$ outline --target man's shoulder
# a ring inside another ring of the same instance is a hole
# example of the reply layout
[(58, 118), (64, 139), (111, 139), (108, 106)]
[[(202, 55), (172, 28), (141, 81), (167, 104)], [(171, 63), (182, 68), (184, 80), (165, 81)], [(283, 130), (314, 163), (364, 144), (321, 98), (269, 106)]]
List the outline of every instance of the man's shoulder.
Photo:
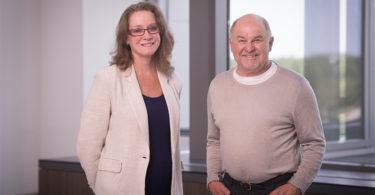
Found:
[(231, 79), (233, 70), (234, 69), (230, 69), (230, 70), (225, 71), (218, 74), (217, 74), (211, 82), (211, 84), (218, 84), (223, 82), (225, 83), (229, 81)]
[(305, 82), (306, 80), (306, 78), (304, 76), (297, 72), (291, 69), (283, 67), (284, 66), (279, 65), (279, 74), (281, 78), (286, 80), (290, 82), (298, 82), (296, 83)]
[(301, 74), (293, 70), (280, 66), (279, 67), (279, 78), (280, 80), (278, 82), (282, 83), (287, 85), (297, 87), (295, 88), (299, 90), (302, 89), (307, 89), (311, 88), (310, 82)]

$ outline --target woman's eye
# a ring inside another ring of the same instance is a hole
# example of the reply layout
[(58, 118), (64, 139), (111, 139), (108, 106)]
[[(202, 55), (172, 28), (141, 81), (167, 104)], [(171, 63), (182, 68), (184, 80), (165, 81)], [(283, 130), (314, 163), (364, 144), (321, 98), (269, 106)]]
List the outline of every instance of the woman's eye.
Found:
[(148, 28), (150, 29), (148, 30), (152, 31), (156, 31), (158, 28), (156, 26), (152, 26)]
[(141, 33), (143, 29), (133, 29), (133, 31), (132, 29), (133, 33)]

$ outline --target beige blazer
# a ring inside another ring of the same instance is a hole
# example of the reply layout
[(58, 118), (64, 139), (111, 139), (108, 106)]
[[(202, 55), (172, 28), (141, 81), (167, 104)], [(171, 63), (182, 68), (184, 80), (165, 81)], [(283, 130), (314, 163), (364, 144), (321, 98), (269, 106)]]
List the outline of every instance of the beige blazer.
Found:
[[(133, 66), (125, 71), (120, 71), (115, 65), (104, 68), (96, 73), (93, 85), (85, 103), (82, 115), (77, 145), (77, 152), (82, 166), (85, 172), (89, 186), (94, 190), (95, 194), (102, 195), (115, 195), (119, 194), (140, 195), (144, 194), (146, 173), (150, 157), (149, 143), (148, 120), (147, 112)], [(180, 113), (179, 98), (181, 87), (180, 81), (173, 75), (168, 78), (163, 74), (158, 72), (159, 79), (161, 86), (168, 108), (170, 121), (171, 139), (172, 164), (172, 177), (171, 194), (176, 195), (182, 195), (182, 183), (181, 166), (179, 146)]]

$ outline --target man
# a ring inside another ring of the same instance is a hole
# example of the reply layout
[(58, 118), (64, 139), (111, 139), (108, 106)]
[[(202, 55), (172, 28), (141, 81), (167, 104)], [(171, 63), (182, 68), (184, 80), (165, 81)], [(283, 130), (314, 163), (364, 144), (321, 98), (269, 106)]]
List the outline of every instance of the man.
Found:
[(273, 44), (273, 39), (267, 20), (252, 13), (241, 17), (234, 22), (230, 30), (230, 47), (237, 64), (235, 68), (220, 74), (211, 82), (207, 97), (208, 111), (207, 160), (208, 186), (212, 194), (218, 195), (223, 194), (286, 194), (291, 195), (304, 193), (312, 182), (320, 167), (325, 148), (325, 141), (316, 99), (313, 91), (307, 80), (293, 71), (288, 70), (269, 60), (268, 56)]

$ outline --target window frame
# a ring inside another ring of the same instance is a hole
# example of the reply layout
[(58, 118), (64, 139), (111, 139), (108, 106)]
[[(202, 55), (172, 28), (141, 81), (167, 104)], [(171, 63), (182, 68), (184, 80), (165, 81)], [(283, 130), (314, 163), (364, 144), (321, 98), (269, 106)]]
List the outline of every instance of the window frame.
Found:
[(374, 25), (375, 19), (375, 0), (368, 1), (364, 1), (364, 27), (365, 25), (364, 32), (364, 51), (365, 59), (364, 76), (365, 86), (364, 84), (365, 92), (364, 104), (365, 112), (365, 134), (368, 138), (369, 143), (367, 144), (371, 147), (375, 147), (375, 120), (370, 120), (375, 118), (375, 77), (372, 75), (375, 75), (375, 56), (370, 54), (375, 54), (375, 23)]
[[(364, 95), (363, 112), (364, 130), (365, 138), (360, 140), (348, 140), (343, 143), (333, 142), (327, 142), (326, 157), (335, 157), (359, 154), (371, 153), (375, 152), (375, 120), (370, 120), (375, 118), (375, 76), (375, 55), (370, 55), (375, 53), (375, 8), (375, 0), (366, 1), (362, 0), (363, 4), (363, 22), (364, 26), (363, 31), (363, 38), (364, 70), (363, 74), (364, 78), (364, 87), (363, 85)], [(216, 48), (223, 48), (221, 49), (217, 49), (215, 53), (215, 64), (216, 74), (228, 69), (229, 65), (228, 34), (228, 30), (231, 24), (229, 24), (229, 12), (230, 0), (217, 0), (215, 7), (215, 21), (216, 29), (215, 34)], [(223, 50), (226, 50), (225, 55), (223, 55)], [(224, 25), (226, 30), (223, 32)]]

